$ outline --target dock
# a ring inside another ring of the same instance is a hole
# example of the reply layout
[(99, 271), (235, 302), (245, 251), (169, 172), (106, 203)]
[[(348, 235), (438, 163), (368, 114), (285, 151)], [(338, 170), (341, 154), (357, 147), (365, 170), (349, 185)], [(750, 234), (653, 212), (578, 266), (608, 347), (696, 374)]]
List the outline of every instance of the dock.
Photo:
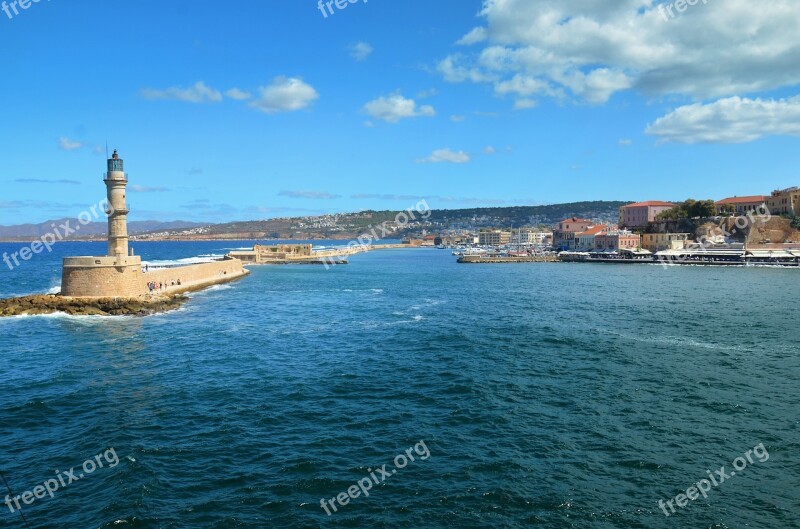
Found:
[(468, 256), (462, 256), (457, 259), (457, 263), (468, 264), (489, 264), (512, 263), (541, 263), (546, 262), (550, 263), (554, 262), (558, 262), (557, 256), (509, 256), (505, 257), (501, 256), (491, 257), (486, 257), (478, 255), (470, 255)]

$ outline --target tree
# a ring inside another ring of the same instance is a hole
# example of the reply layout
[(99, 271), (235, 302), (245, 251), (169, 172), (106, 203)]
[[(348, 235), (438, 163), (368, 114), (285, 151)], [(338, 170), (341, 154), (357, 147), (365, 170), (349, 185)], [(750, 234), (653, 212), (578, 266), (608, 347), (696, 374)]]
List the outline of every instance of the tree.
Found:
[(688, 199), (670, 210), (663, 212), (658, 215), (658, 220), (672, 220), (698, 218), (707, 218), (716, 216), (716, 206), (714, 200), (700, 200)]

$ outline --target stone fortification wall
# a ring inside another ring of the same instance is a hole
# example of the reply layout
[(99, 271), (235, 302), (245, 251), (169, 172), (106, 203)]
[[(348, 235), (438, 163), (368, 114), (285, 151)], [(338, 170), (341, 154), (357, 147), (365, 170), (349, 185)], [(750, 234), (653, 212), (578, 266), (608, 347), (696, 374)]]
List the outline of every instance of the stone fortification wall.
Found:
[(141, 275), (141, 294), (150, 294), (148, 283), (160, 283), (165, 288), (159, 289), (159, 293), (177, 293), (195, 290), (216, 284), (234, 280), (248, 273), (243, 267), (243, 263), (237, 259), (228, 259), (224, 260), (171, 268), (151, 270)]
[(139, 258), (131, 258), (123, 264), (115, 263), (114, 258), (102, 257), (65, 258), (62, 276), (62, 295), (70, 297), (111, 297), (134, 298), (142, 297), (150, 294), (149, 282), (160, 283), (165, 287), (153, 292), (174, 294), (194, 290), (240, 278), (248, 273), (237, 258), (173, 268), (143, 271)]

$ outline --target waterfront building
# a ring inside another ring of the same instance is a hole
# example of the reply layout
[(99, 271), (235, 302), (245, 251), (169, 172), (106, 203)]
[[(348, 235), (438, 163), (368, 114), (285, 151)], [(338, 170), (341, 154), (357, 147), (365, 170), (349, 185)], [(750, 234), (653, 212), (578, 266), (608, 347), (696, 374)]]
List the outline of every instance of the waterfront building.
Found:
[(593, 221), (586, 219), (582, 219), (575, 217), (571, 217), (571, 218), (563, 220), (558, 224), (556, 231), (577, 233), (585, 230), (595, 224)]
[(479, 239), (477, 232), (466, 232), (447, 236), (443, 236), (444, 246), (467, 246), (478, 245)]
[(252, 250), (241, 250), (233, 251), (228, 254), (230, 257), (238, 259), (244, 262), (253, 263), (261, 263), (288, 259), (307, 258), (312, 256), (312, 244), (279, 244), (270, 246), (262, 245), (255, 245)]
[(479, 239), (478, 245), (489, 246), (501, 246), (509, 243), (511, 239), (511, 231), (495, 230), (481, 230), (478, 235)]
[(586, 219), (582, 219), (574, 217), (560, 221), (553, 233), (553, 245), (556, 249), (565, 250), (574, 250), (576, 247), (576, 234), (583, 232), (595, 225), (593, 221)]
[(626, 230), (619, 230), (617, 231), (611, 231), (604, 233), (595, 236), (595, 250), (606, 251), (633, 250), (641, 248), (641, 236)]
[(596, 236), (604, 233), (610, 228), (605, 225), (601, 225), (597, 226), (594, 226), (580, 233), (576, 234), (575, 245), (576, 249), (583, 251), (588, 251), (595, 248), (595, 240)]
[(433, 247), (435, 237), (431, 236), (429, 239), (427, 235), (426, 237), (422, 238), (410, 238), (410, 237), (402, 239), (402, 243), (413, 247)]
[(739, 215), (745, 215), (749, 212), (754, 211), (762, 211), (766, 204), (768, 197), (760, 195), (756, 196), (732, 197), (715, 202), (715, 206), (718, 214), (729, 213)]
[(688, 233), (653, 233), (642, 235), (641, 247), (654, 253), (665, 250), (676, 250), (683, 249), (688, 241), (692, 241), (692, 235)]
[(524, 229), (519, 232), (514, 234), (511, 241), (525, 245), (537, 245), (546, 244), (548, 237), (552, 237), (552, 233), (530, 230), (524, 230)]
[(473, 234), (469, 233), (463, 233), (459, 234), (447, 235), (442, 237), (444, 246), (462, 246), (478, 244), (478, 237)]
[(675, 204), (661, 201), (646, 201), (622, 206), (619, 211), (619, 223), (620, 227), (631, 228), (643, 228), (647, 226), (649, 222), (655, 221), (658, 214), (670, 210), (675, 207)]
[(786, 189), (773, 191), (772, 195), (766, 199), (766, 204), (770, 214), (777, 216), (781, 215), (800, 216), (800, 187), (794, 187)]

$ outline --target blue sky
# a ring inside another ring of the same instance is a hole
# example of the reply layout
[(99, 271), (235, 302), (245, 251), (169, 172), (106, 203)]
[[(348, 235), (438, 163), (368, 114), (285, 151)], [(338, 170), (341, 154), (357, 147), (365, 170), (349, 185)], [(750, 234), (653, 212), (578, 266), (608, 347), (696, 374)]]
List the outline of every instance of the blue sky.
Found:
[(587, 200), (675, 200), (769, 193), (773, 189), (798, 185), (798, 60), (800, 17), (791, 1), (769, 0), (756, 11), (752, 2), (737, 0), (694, 5), (684, 12), (660, 10), (653, 0), (598, 0), (588, 9), (581, 0), (382, 0), (358, 1), (323, 17), (316, 0), (158, 1), (42, 0), (11, 16), (0, 10), (0, 40), (3, 88), (0, 146), (0, 224), (16, 224), (74, 215), (103, 198), (104, 145), (119, 149), (130, 177), (131, 219), (223, 221), (361, 210), (407, 208), (423, 197), (434, 208), (554, 203)]

